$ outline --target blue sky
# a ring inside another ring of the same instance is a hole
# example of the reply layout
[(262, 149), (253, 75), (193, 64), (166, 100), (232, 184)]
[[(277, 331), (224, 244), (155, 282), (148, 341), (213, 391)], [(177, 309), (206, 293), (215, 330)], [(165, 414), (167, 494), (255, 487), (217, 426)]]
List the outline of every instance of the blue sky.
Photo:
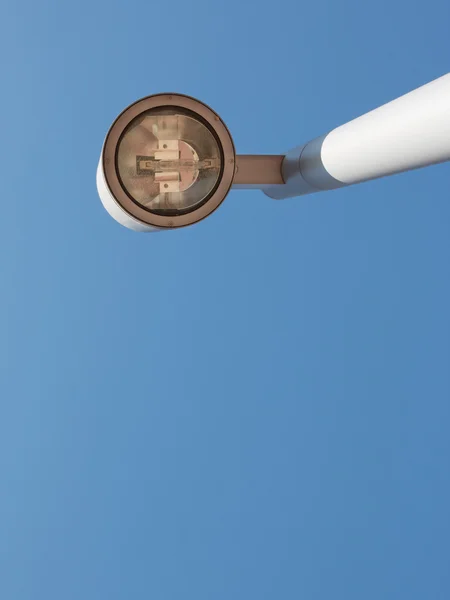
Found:
[(449, 5), (446, 1), (310, 2), (187, 1), (130, 3), (116, 0), (3, 2), (0, 6), (2, 65), (2, 183), (0, 333), (0, 598), (7, 600), (187, 600), (447, 599), (450, 594), (450, 438), (448, 433), (450, 413), (450, 235), (449, 163), (329, 193), (276, 202), (255, 191), (233, 191), (218, 211), (194, 228), (156, 234), (139, 234), (122, 228), (107, 215), (96, 196), (95, 173), (103, 139), (113, 119), (126, 105), (147, 94), (169, 91), (191, 94), (210, 104), (228, 124), (240, 153), (281, 153), (450, 71)]

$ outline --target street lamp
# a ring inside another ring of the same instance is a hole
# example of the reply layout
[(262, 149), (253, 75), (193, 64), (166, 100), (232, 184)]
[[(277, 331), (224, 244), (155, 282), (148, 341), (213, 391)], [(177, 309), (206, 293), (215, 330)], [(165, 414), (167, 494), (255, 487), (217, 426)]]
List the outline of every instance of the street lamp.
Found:
[(183, 227), (204, 219), (218, 207), (232, 188), (258, 188), (273, 199), (282, 199), (341, 187), (450, 160), (450, 73), (325, 134), (283, 155), (236, 155), (232, 138), (225, 124), (213, 110), (198, 100), (179, 94), (163, 94), (146, 97), (131, 105), (120, 114), (106, 136), (97, 172), (97, 187), (101, 201), (111, 216), (124, 226), (137, 231), (151, 231)]

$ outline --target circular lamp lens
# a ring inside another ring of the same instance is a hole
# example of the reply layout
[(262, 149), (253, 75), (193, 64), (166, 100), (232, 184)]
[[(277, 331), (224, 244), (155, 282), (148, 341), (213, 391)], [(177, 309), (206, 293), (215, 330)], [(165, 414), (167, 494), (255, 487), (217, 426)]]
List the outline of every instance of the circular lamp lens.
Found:
[(120, 183), (127, 195), (142, 208), (154, 214), (167, 216), (186, 214), (197, 209), (211, 197), (219, 184), (223, 170), (223, 153), (216, 136), (206, 123), (189, 110), (174, 106), (150, 109), (135, 117), (125, 129), (118, 143), (116, 158), (116, 165)]

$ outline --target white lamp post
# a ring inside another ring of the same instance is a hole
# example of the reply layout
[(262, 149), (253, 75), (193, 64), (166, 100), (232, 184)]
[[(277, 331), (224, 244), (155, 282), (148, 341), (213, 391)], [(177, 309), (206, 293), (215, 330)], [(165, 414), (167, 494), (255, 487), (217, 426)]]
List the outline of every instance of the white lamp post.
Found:
[(101, 200), (112, 217), (131, 229), (142, 231), (176, 228), (192, 224), (211, 214), (222, 202), (231, 188), (258, 188), (273, 199), (282, 199), (341, 187), (450, 160), (450, 73), (288, 152), (285, 156), (247, 155), (236, 156), (231, 136), (221, 118), (204, 104), (187, 96), (168, 94), (147, 97), (130, 106), (116, 119), (105, 140), (97, 173), (97, 186)]

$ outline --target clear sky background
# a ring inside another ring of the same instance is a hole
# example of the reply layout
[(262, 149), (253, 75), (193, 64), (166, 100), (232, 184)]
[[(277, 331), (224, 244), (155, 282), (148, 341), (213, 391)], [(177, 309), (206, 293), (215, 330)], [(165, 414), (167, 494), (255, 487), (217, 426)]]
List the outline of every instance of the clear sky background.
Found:
[(168, 90), (196, 96), (212, 106), (227, 122), (240, 153), (281, 153), (450, 71), (450, 6), (447, 1), (376, 0), (255, 2), (191, 0), (166, 2), (2, 0), (0, 17), (2, 66), (0, 171), (2, 176), (0, 335), (0, 596), (2, 600), (394, 600), (447, 600), (450, 596), (450, 275), (450, 164), (327, 193), (277, 202), (256, 191), (234, 191), (212, 217), (189, 229), (141, 235), (121, 227), (106, 214), (96, 194), (95, 173), (104, 136), (116, 115), (137, 98)]

